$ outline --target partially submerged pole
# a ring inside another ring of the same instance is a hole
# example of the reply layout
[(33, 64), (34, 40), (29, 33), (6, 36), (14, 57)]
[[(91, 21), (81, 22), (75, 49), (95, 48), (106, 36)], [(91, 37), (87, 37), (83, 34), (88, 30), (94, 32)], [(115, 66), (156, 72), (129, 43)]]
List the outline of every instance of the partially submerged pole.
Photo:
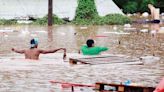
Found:
[(52, 28), (53, 22), (53, 0), (48, 0), (48, 40), (50, 48), (52, 44), (51, 42), (53, 41), (53, 32), (52, 34), (53, 26)]
[(48, 26), (52, 26), (53, 23), (52, 19), (53, 21), (53, 0), (48, 0)]

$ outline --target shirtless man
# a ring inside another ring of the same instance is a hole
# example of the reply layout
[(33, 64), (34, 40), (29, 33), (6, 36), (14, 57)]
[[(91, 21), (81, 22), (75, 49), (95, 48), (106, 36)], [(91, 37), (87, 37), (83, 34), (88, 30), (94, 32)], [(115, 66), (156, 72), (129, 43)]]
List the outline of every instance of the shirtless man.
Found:
[(150, 9), (152, 19), (153, 19), (152, 23), (160, 23), (160, 20), (159, 9), (155, 8), (152, 4), (148, 4), (148, 8)]
[(63, 60), (64, 59), (66, 58), (66, 49), (64, 48), (55, 49), (49, 50), (42, 50), (37, 48), (38, 46), (38, 40), (35, 38), (31, 40), (30, 45), (31, 43), (31, 48), (26, 50), (18, 50), (14, 48), (12, 48), (12, 51), (17, 52), (15, 53), (25, 54), (25, 59), (39, 60), (37, 59), (39, 59), (39, 55), (42, 54), (54, 53), (60, 50), (64, 50)]

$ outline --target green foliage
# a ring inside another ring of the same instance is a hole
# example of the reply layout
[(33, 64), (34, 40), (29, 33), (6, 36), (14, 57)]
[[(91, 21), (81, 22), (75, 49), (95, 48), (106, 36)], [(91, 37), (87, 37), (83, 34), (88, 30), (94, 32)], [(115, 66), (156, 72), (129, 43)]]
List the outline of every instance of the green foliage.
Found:
[(136, 11), (137, 11), (138, 4), (136, 3), (138, 2), (130, 1), (128, 2), (127, 3), (124, 7), (123, 5), (123, 12), (134, 13)]
[(78, 6), (76, 10), (76, 14), (75, 18), (72, 23), (74, 24), (83, 25), (98, 25), (113, 24), (121, 24), (130, 23), (130, 19), (129, 18), (124, 16), (120, 14), (110, 14), (104, 17), (102, 17), (98, 16), (98, 14), (95, 4), (94, 0), (78, 0)]
[(112, 24), (122, 24), (129, 23), (132, 21), (129, 18), (120, 14), (110, 14), (104, 17), (102, 17), (98, 16), (98, 12), (97, 12), (94, 0), (79, 0), (78, 2), (78, 4), (79, 2), (78, 7), (76, 11), (76, 16), (72, 23), (74, 24), (83, 25), (97, 25)]
[(78, 0), (78, 6), (76, 10), (76, 13), (75, 20), (84, 19), (90, 19), (88, 20), (93, 19), (98, 16), (98, 12), (97, 12), (94, 0)]
[(122, 25), (126, 23), (131, 23), (131, 19), (130, 19), (127, 17), (120, 14), (111, 14), (107, 15), (105, 17), (101, 17), (98, 22), (97, 20), (95, 24), (102, 25), (106, 24), (113, 25), (117, 25), (115, 24), (120, 25)]
[[(117, 24), (121, 25), (127, 23), (131, 23), (131, 20), (127, 17), (123, 15), (119, 14), (110, 14), (106, 16), (102, 17), (98, 16), (98, 14), (95, 4), (94, 0), (78, 0), (78, 6), (76, 10), (76, 14), (75, 19), (71, 22), (72, 24), (85, 25), (102, 25), (109, 24), (113, 25)], [(33, 24), (42, 25), (47, 25), (48, 21), (48, 16), (44, 16), (46, 17), (35, 19), (37, 20), (33, 22)], [(55, 15), (53, 15), (53, 24), (63, 24), (65, 23), (64, 20), (63, 20), (59, 18)], [(134, 9), (136, 8), (133, 6), (137, 6), (137, 4), (133, 2), (129, 2), (128, 4), (129, 6), (124, 8), (128, 9), (126, 10), (129, 11), (133, 12), (133, 8)], [(1, 22), (0, 20), (0, 24), (11, 24), (15, 23), (16, 25), (16, 21), (12, 21), (2, 20)], [(131, 9), (132, 8), (132, 11)]]
[(0, 25), (12, 25), (17, 24), (17, 21), (12, 19), (8, 20), (4, 19), (0, 19)]
[(163, 1), (164, 3), (164, 1), (158, 0), (114, 0), (114, 1), (119, 7), (123, 9), (124, 13), (128, 13), (141, 12), (149, 11), (147, 4), (148, 6), (148, 4), (152, 4), (156, 6), (158, 5), (157, 1), (160, 1), (160, 5)]
[(111, 14), (107, 15), (103, 17), (97, 17), (93, 19), (87, 20), (89, 19), (83, 19), (81, 20), (82, 19), (74, 21), (73, 24), (82, 25), (122, 25), (127, 23), (131, 23), (131, 19), (123, 15), (119, 14)]
[[(35, 19), (37, 20), (33, 22), (33, 24), (42, 25), (47, 25), (48, 21), (48, 16), (45, 16), (42, 18)], [(53, 15), (53, 24), (63, 24), (65, 22), (63, 20), (59, 18), (55, 15)]]
[(148, 6), (148, 4), (152, 4), (155, 5), (156, 4), (156, 0), (142, 0), (139, 6), (141, 7), (138, 7), (138, 11), (142, 12), (147, 11), (149, 11)]

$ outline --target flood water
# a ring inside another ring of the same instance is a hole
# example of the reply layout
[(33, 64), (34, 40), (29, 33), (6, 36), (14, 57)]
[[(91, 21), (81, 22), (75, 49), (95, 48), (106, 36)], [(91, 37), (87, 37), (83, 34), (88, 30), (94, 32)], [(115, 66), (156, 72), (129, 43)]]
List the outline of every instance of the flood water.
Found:
[[(151, 25), (146, 24), (142, 25), (134, 25), (130, 28), (124, 28), (124, 26), (78, 26), (68, 25), (52, 26), (54, 27), (49, 29), (45, 26), (20, 25), (18, 26), (0, 26), (0, 30), (7, 30), (11, 29), (15, 31), (11, 32), (0, 32), (0, 81), (0, 91), (3, 92), (60, 92), (70, 92), (70, 88), (66, 89), (63, 89), (60, 84), (53, 84), (49, 83), (50, 80), (54, 80), (62, 82), (66, 82), (86, 84), (93, 84), (97, 82), (117, 83), (124, 82), (127, 80), (131, 80), (134, 84), (145, 86), (149, 85), (150, 86), (155, 87), (162, 77), (164, 77), (164, 29), (164, 25)], [(94, 39), (97, 46), (107, 46), (110, 50), (102, 54), (123, 55), (128, 56), (131, 58), (137, 58), (144, 57), (153, 57), (153, 59), (151, 58), (146, 59), (145, 64), (143, 65), (110, 64), (90, 65), (78, 65), (72, 66), (62, 60), (62, 52), (51, 54), (45, 55), (41, 55), (39, 61), (35, 61), (25, 60), (23, 55), (17, 54), (11, 51), (12, 47), (19, 49), (28, 49), (30, 45), (29, 43), (30, 39), (35, 37), (39, 39), (39, 48), (44, 49), (50, 49), (62, 47), (66, 48), (68, 53), (66, 62), (70, 57), (79, 56), (78, 51), (81, 45), (85, 44), (86, 40), (90, 38)], [(75, 88), (76, 92), (95, 92), (90, 88)], [(159, 27), (160, 31), (150, 31), (154, 29)]]

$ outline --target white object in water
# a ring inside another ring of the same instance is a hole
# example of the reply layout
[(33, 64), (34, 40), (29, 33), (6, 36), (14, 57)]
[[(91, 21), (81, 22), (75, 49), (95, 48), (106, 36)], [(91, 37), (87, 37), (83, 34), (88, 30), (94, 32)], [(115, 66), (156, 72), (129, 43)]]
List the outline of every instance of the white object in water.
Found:
[(123, 34), (121, 35), (125, 34), (123, 35), (130, 34), (130, 33), (118, 32), (116, 34), (120, 35)]
[(151, 33), (152, 34), (156, 34), (158, 32), (156, 30), (152, 30)]
[(63, 32), (59, 33), (64, 36), (65, 35), (67, 34)]
[(105, 32), (103, 33), (110, 34), (116, 34), (118, 32)]
[(37, 34), (32, 34), (29, 36), (33, 37), (37, 37)]
[(131, 24), (125, 24), (124, 27), (126, 28), (130, 28), (131, 26)]
[(160, 31), (159, 29), (158, 33), (164, 33), (164, 27), (160, 27)]
[(114, 25), (113, 30), (116, 30), (119, 29), (115, 26)]
[(149, 15), (149, 13), (148, 12), (144, 12), (143, 14), (142, 12), (142, 17), (148, 17)]
[(7, 34), (3, 36), (6, 38), (9, 36)]
[(137, 28), (124, 28), (124, 30), (133, 31), (137, 30), (135, 29)]
[(143, 24), (143, 27), (147, 27), (148, 29), (149, 25), (147, 24)]
[(14, 30), (10, 29), (3, 29), (5, 30), (0, 30), (0, 32), (14, 32)]
[(127, 35), (125, 34), (129, 34), (131, 33), (119, 32), (105, 32), (103, 33), (110, 34), (115, 34), (119, 35), (123, 34)]
[(25, 37), (25, 36), (30, 34), (30, 32), (25, 30), (22, 30), (20, 34), (19, 33), (19, 37)]
[(164, 31), (164, 27), (159, 27), (161, 28), (159, 29)]
[(160, 57), (150, 56), (143, 56), (145, 57), (140, 57), (140, 58), (144, 64), (152, 64), (158, 62), (160, 59)]
[(37, 33), (47, 33), (47, 31), (34, 31)]
[(29, 24), (33, 22), (34, 21), (24, 20), (18, 20), (17, 23), (20, 24)]
[(80, 27), (80, 29), (84, 30), (88, 28), (89, 27)]
[(161, 13), (161, 16), (164, 16), (164, 13)]
[(137, 16), (137, 13), (133, 13), (133, 16)]
[(146, 33), (147, 31), (148, 33), (148, 29), (141, 29), (140, 32)]

